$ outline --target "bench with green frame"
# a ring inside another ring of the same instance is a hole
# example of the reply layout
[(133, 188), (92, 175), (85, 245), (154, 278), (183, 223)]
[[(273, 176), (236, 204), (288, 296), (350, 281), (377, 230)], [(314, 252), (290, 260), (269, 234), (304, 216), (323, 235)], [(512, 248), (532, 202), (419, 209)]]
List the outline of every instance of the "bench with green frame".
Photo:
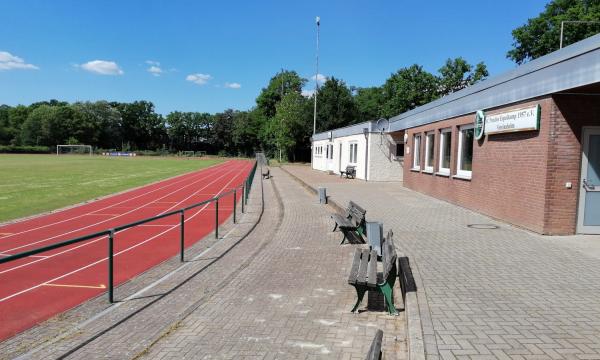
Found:
[(344, 215), (336, 214), (331, 215), (331, 218), (335, 221), (334, 232), (338, 227), (344, 236), (340, 244), (344, 243), (346, 239), (349, 239), (349, 235), (363, 243), (364, 241), (362, 237), (366, 231), (366, 210), (365, 210), (352, 201), (350, 201), (348, 206)]
[(345, 171), (340, 171), (340, 177), (344, 176), (345, 174), (346, 178), (348, 178), (352, 177), (354, 179), (356, 176), (356, 166), (350, 165), (348, 165)]
[(396, 266), (397, 256), (393, 240), (393, 232), (390, 230), (387, 235), (382, 246), (382, 258), (383, 272), (378, 274), (377, 267), (377, 253), (375, 250), (363, 249), (356, 249), (348, 281), (350, 285), (354, 286), (357, 294), (357, 300), (351, 312), (356, 312), (366, 292), (370, 290), (375, 290), (383, 294), (389, 314), (394, 315), (399, 315), (394, 304), (393, 288), (398, 275)]

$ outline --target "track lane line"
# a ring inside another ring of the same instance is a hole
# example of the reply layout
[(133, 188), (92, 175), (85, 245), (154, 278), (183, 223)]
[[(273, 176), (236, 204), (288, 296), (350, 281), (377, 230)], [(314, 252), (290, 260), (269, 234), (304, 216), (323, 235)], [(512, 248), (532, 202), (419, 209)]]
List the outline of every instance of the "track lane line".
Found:
[[(127, 202), (163, 189), (165, 187), (159, 187), (152, 190), (116, 203), (93, 211), (89, 213), (83, 214), (56, 222), (14, 233), (0, 233), (2, 241), (8, 237), (19, 235), (51, 226), (77, 219), (97, 211), (108, 209), (114, 206)], [(228, 161), (210, 166), (191, 173), (179, 175), (171, 179), (162, 180), (155, 183), (146, 185), (147, 186), (151, 186), (158, 185), (162, 182), (170, 182), (164, 186), (167, 186), (175, 185), (181, 182), (186, 181), (188, 176), (192, 177), (204, 175), (199, 173), (210, 169), (211, 171), (222, 166), (228, 165), (233, 161), (228, 159)], [(112, 197), (120, 196), (132, 192), (141, 191), (145, 186), (142, 187), (104, 198), (98, 201), (108, 200)], [(7, 224), (2, 227), (9, 226), (21, 223), (15, 223), (13, 224)], [(89, 204), (93, 204), (93, 202), (88, 203), (80, 205), (85, 206)], [(49, 214), (47, 215), (57, 214), (61, 211)], [(63, 211), (71, 210), (74, 208), (66, 209)], [(171, 183), (170, 180), (178, 180)]]
[[(29, 292), (47, 284), (51, 283), (89, 268), (105, 261), (109, 258), (105, 257), (101, 259), (69, 272), (42, 283), (20, 291), (0, 299), (0, 303), (25, 293)], [(113, 257), (126, 253), (159, 237), (178, 227), (178, 224), (151, 237), (141, 242), (124, 249), (118, 252), (114, 253)], [(190, 221), (202, 212), (202, 211), (211, 204), (205, 204), (201, 209), (191, 216), (184, 220), (184, 223)], [(232, 181), (238, 177), (237, 175), (228, 181), (228, 183), (224, 187), (215, 194), (215, 196), (223, 192), (223, 189), (229, 185)]]
[[(51, 240), (85, 229), (107, 222), (140, 210), (149, 205), (154, 203), (159, 200), (174, 194), (186, 188), (191, 186), (200, 181), (205, 180), (210, 176), (203, 177), (205, 178), (195, 180), (194, 182), (183, 187), (181, 187), (159, 198), (149, 202), (127, 211), (117, 216), (107, 219), (102, 220), (76, 229), (49, 237), (12, 248), (8, 249), (0, 250), (4, 252), (11, 252), (34, 245)], [(227, 170), (223, 172), (226, 173), (230, 172), (232, 170)], [(89, 213), (81, 216), (86, 216), (93, 213)], [(2, 240), (6, 239), (3, 236)]]
[[(32, 265), (55, 257), (93, 244), (106, 238), (106, 235), (100, 237), (97, 239), (88, 241), (80, 245), (75, 246), (54, 254), (46, 256), (45, 257), (22, 264), (0, 271), (0, 275)], [(196, 191), (203, 190), (216, 182), (224, 177), (230, 172), (237, 169), (231, 169), (226, 172), (206, 185), (202, 188)], [(119, 234), (134, 228), (130, 228), (114, 233)], [(237, 177), (233, 177), (228, 184), (234, 179)], [(188, 197), (180, 202), (182, 202), (188, 199)], [(205, 204), (207, 205), (202, 208), (204, 209), (209, 204)], [(180, 226), (178, 224), (173, 226)]]

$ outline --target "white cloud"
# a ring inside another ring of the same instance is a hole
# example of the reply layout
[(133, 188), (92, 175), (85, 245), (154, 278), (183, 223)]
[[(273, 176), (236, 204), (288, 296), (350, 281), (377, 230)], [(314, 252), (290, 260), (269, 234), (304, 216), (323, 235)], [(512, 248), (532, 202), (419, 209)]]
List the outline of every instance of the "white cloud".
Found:
[(31, 69), (35, 70), (39, 69), (37, 66), (27, 63), (21, 58), (13, 55), (8, 52), (0, 51), (0, 71), (4, 70), (23, 69)]
[(159, 75), (163, 73), (163, 71), (159, 66), (153, 65), (146, 70), (149, 72), (153, 75), (156, 76), (161, 76)]
[(80, 67), (87, 71), (98, 74), (105, 75), (120, 75), (124, 74), (123, 70), (116, 63), (112, 61), (94, 60), (80, 65)]
[(308, 98), (312, 97), (315, 92), (315, 90), (302, 90), (301, 95)]
[(327, 77), (322, 74), (317, 74), (316, 76), (314, 74), (311, 78), (312, 81), (315, 81), (315, 77), (318, 79), (318, 83), (323, 84), (327, 79)]
[(197, 74), (191, 74), (186, 77), (186, 80), (194, 83), (198, 85), (205, 85), (211, 78), (212, 80), (212, 76), (207, 74), (195, 73)]
[(145, 63), (149, 65), (158, 66), (160, 66), (160, 62), (150, 60), (146, 60)]
[(238, 89), (241, 88), (241, 84), (235, 82), (231, 83), (226, 82), (224, 86), (226, 88), (234, 89)]

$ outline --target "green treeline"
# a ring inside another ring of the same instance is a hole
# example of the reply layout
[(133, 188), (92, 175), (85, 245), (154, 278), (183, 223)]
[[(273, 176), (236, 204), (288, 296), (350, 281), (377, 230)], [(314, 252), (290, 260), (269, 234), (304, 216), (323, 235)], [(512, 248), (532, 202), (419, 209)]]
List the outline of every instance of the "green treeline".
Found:
[[(271, 157), (281, 152), (283, 157), (292, 161), (310, 159), (310, 138), (313, 128), (314, 94), (301, 92), (308, 82), (294, 71), (282, 71), (274, 75), (256, 98), (256, 105), (248, 111), (228, 110), (214, 114), (194, 112), (172, 112), (165, 116), (156, 113), (152, 102), (138, 101), (127, 103), (102, 101), (69, 103), (55, 100), (39, 102), (26, 106), (0, 106), (0, 152), (30, 152), (53, 151), (56, 144), (87, 144), (99, 149), (112, 149), (125, 151), (148, 150), (176, 152), (192, 150), (225, 155), (251, 155), (257, 150), (266, 151)], [(365, 88), (353, 87), (334, 77), (328, 78), (320, 87), (317, 94), (317, 132), (384, 117), (388, 118), (429, 102), (439, 97), (461, 89), (485, 78), (488, 74), (483, 62), (471, 67), (463, 58), (449, 59), (435, 76), (417, 65), (401, 69), (391, 75), (382, 86)]]

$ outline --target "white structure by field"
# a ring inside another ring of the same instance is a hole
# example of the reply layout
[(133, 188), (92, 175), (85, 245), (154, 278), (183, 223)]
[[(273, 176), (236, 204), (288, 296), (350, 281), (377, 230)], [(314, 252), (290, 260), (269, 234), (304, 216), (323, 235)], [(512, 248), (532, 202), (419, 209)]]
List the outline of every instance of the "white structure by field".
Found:
[(312, 169), (338, 174), (349, 166), (356, 166), (356, 178), (371, 181), (402, 181), (403, 177), (404, 146), (403, 133), (389, 134), (380, 130), (375, 120), (361, 123), (316, 134), (312, 138)]

